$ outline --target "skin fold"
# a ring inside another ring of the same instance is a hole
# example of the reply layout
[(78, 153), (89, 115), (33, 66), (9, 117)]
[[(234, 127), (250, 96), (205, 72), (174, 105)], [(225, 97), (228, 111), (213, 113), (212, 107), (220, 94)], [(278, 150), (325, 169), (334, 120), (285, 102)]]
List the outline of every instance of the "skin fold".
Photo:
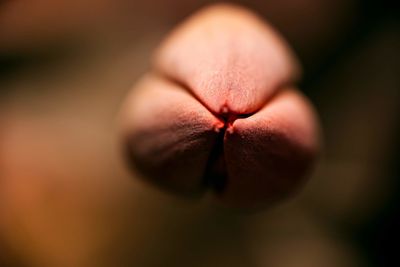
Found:
[(168, 36), (155, 53), (152, 70), (138, 83), (129, 95), (122, 111), (122, 132), (124, 148), (130, 162), (142, 177), (164, 188), (188, 195), (196, 195), (209, 189), (213, 190), (217, 198), (227, 205), (249, 207), (268, 204), (293, 192), (304, 179), (318, 151), (318, 130), (316, 117), (310, 104), (292, 85), (299, 77), (299, 67), (287, 45), (273, 29), (251, 12), (239, 7), (223, 5), (216, 5), (201, 10), (189, 18)]
[(261, 108), (270, 97), (285, 83), (291, 83), (297, 78), (299, 71), (297, 64), (288, 47), (273, 29), (264, 23), (257, 16), (242, 8), (223, 5), (219, 5), (201, 10), (180, 26), (162, 43), (154, 58), (155, 69), (171, 79), (181, 82), (208, 108), (215, 113), (221, 113), (224, 108), (227, 112), (241, 114), (252, 113)]
[[(182, 171), (182, 177), (196, 177), (192, 188), (182, 186), (182, 179), (161, 184), (167, 177), (160, 167), (147, 167), (148, 175), (142, 162), (153, 162), (141, 152), (129, 163), (142, 169), (128, 169), (121, 152), (121, 140), (127, 153), (145, 141), (150, 145), (155, 133), (129, 145), (129, 133), (122, 137), (116, 133), (115, 114), (135, 81), (128, 102), (138, 95), (135, 105), (144, 107), (161, 98), (140, 96), (135, 92), (169, 91), (150, 85), (150, 80), (165, 81), (192, 97), (181, 100), (179, 104), (200, 102), (201, 111), (205, 105), (187, 84), (165, 74), (174, 67), (156, 68), (161, 37), (176, 26), (189, 15), (213, 1), (197, 0), (155, 0), (151, 1), (99, 0), (5, 0), (0, 3), (1, 104), (0, 131), (0, 266), (81, 267), (133, 266), (250, 267), (262, 266), (285, 267), (315, 266), (334, 267), (379, 266), (399, 260), (395, 244), (398, 234), (398, 166), (399, 95), (398, 20), (389, 1), (317, 0), (284, 0), (280, 1), (244, 0), (229, 1), (251, 8), (264, 18), (294, 49), (304, 71), (301, 86), (317, 108), (324, 134), (324, 149), (309, 179), (298, 179), (285, 194), (276, 189), (274, 196), (259, 179), (256, 184), (262, 194), (244, 190), (244, 184), (232, 191), (233, 178), (219, 179), (226, 173), (227, 146), (223, 141), (228, 129), (215, 134), (205, 129), (214, 139), (201, 143), (209, 145), (196, 171), (190, 172), (188, 163), (169, 169)], [(270, 108), (282, 91), (296, 90), (296, 81), (280, 86), (254, 113), (229, 116), (211, 112), (215, 118), (234, 121), (237, 130), (238, 122), (251, 119), (265, 107)], [(213, 196), (225, 204), (246, 206), (257, 201), (267, 204), (279, 197), (291, 196), (263, 210), (233, 209), (212, 200)], [(263, 170), (272, 169), (262, 160), (271, 148), (265, 140), (258, 145), (265, 153), (257, 162)], [(133, 135), (140, 132), (126, 113), (125, 130)], [(233, 155), (249, 166), (244, 160), (243, 149), (236, 149), (241, 139), (236, 138)], [(254, 168), (242, 168), (250, 189), (255, 180), (248, 175)], [(199, 155), (198, 147), (189, 147), (193, 153), (177, 162)], [(244, 10), (225, 6), (224, 18), (233, 12)], [(260, 139), (263, 135), (242, 134), (247, 138)], [(175, 127), (174, 134), (184, 130), (188, 127)], [(158, 114), (174, 110), (164, 106)], [(126, 109), (138, 114), (128, 103)], [(153, 66), (149, 68), (150, 59), (153, 54)], [(203, 38), (207, 46), (211, 38)], [(121, 8), (122, 1), (130, 6)], [(194, 197), (178, 196), (172, 192)], [(309, 107), (303, 98), (299, 101)], [(298, 116), (289, 116), (297, 122)], [(255, 15), (246, 17), (254, 21)], [(237, 162), (235, 172), (241, 168)], [(193, 180), (184, 179), (190, 185)], [(165, 104), (171, 105), (171, 98)]]
[[(140, 170), (150, 177), (154, 177), (158, 183), (161, 183), (180, 192), (194, 193), (201, 190), (202, 178), (208, 157), (216, 140), (217, 132), (213, 129), (224, 125), (190, 94), (177, 85), (169, 81), (153, 75), (148, 75), (138, 84), (138, 88), (128, 99), (126, 106), (126, 124), (127, 133), (124, 139), (128, 140), (128, 154)], [(152, 101), (145, 101), (147, 99)]]

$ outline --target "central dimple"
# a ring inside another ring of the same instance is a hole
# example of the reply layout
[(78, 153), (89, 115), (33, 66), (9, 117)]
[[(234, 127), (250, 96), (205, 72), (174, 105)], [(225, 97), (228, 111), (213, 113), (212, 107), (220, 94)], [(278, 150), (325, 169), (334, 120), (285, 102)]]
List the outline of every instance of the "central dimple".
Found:
[(220, 114), (214, 114), (218, 117), (221, 124), (217, 127), (215, 129), (218, 134), (214, 145), (207, 162), (205, 171), (203, 179), (205, 186), (212, 189), (217, 193), (223, 193), (229, 178), (226, 167), (224, 152), (224, 141), (228, 133), (229, 134), (234, 134), (234, 125), (235, 120), (242, 118), (247, 118), (252, 114), (238, 114), (230, 112), (229, 108), (225, 104), (220, 110)]

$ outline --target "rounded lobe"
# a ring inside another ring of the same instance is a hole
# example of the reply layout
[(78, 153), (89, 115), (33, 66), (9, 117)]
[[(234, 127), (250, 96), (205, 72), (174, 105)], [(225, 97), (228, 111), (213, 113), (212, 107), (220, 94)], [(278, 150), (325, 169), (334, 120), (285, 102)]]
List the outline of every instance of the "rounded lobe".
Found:
[(153, 75), (147, 75), (136, 87), (128, 98), (123, 112), (122, 127), (126, 151), (130, 161), (139, 172), (155, 184), (186, 194), (193, 194), (204, 190), (203, 180), (204, 170), (218, 130), (224, 125), (186, 91), (177, 85)]
[(201, 10), (176, 29), (163, 43), (155, 55), (153, 72), (142, 80), (129, 98), (124, 113), (123, 137), (131, 160), (139, 174), (156, 184), (187, 195), (212, 189), (222, 202), (231, 206), (254, 207), (264, 204), (270, 204), (296, 190), (303, 181), (312, 164), (318, 149), (318, 131), (316, 118), (309, 102), (295, 90), (287, 87), (299, 76), (298, 65), (284, 41), (272, 29), (253, 14), (241, 8), (224, 5), (218, 5)]
[(200, 101), (214, 113), (219, 114), (224, 108), (235, 114), (245, 114), (252, 113), (261, 108), (270, 96), (283, 85), (292, 82), (298, 75), (297, 63), (283, 39), (270, 27), (254, 14), (242, 8), (224, 5), (218, 5), (203, 9), (191, 17), (174, 31), (163, 43), (156, 54), (154, 64), (157, 71), (170, 78), (186, 85)]
[(309, 103), (298, 92), (291, 90), (284, 90), (276, 96), (262, 109), (248, 118), (238, 119), (234, 122), (230, 130), (225, 137), (224, 145), (226, 166), (228, 175), (228, 180), (223, 193), (219, 196), (223, 202), (237, 206), (251, 206), (263, 203), (271, 203), (293, 192), (303, 181), (312, 164), (318, 149), (318, 132), (316, 119)]

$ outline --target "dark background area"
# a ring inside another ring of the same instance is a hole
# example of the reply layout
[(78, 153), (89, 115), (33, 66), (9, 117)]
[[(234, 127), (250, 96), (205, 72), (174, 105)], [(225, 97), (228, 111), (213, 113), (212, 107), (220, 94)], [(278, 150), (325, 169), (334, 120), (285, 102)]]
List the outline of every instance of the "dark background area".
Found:
[(178, 199), (144, 185), (127, 172), (116, 147), (115, 118), (122, 101), (134, 82), (147, 70), (151, 52), (170, 29), (188, 15), (211, 1), (154, 1), (138, 2), (126, 0), (114, 1), (73, 1), (63, 7), (63, 2), (21, 0), (18, 5), (6, 0), (0, 6), (0, 266), (189, 266), (237, 266), (323, 266), (399, 266), (398, 247), (400, 218), (399, 119), (399, 28), (398, 5), (393, 1), (236, 1), (258, 12), (285, 37), (296, 52), (303, 64), (304, 74), (299, 87), (311, 99), (319, 113), (324, 137), (324, 149), (313, 176), (300, 194), (270, 210), (255, 214), (244, 214), (211, 205), (206, 201)]

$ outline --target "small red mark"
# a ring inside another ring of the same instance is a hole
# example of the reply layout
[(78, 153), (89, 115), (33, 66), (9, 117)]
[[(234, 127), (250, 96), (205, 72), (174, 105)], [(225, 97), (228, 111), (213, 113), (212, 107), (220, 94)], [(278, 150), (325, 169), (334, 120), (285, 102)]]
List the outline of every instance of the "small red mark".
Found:
[(232, 112), (228, 107), (227, 104), (223, 104), (218, 115), (217, 113), (216, 116), (220, 119), (219, 123), (215, 126), (213, 126), (217, 128), (215, 130), (218, 134), (221, 130), (222, 131), (226, 132), (228, 134), (232, 134), (236, 131), (235, 130), (233, 125), (235, 121), (236, 120), (240, 118), (246, 118), (252, 115), (251, 113), (249, 114), (240, 114)]
[(221, 109), (221, 111), (220, 111), (222, 115), (228, 114), (229, 112), (229, 110), (226, 104), (224, 104)]
[(225, 122), (219, 120), (219, 121), (214, 124), (213, 129), (216, 133), (218, 133), (225, 128)]
[(234, 128), (232, 124), (228, 124), (226, 131), (228, 134), (233, 134), (234, 132)]

